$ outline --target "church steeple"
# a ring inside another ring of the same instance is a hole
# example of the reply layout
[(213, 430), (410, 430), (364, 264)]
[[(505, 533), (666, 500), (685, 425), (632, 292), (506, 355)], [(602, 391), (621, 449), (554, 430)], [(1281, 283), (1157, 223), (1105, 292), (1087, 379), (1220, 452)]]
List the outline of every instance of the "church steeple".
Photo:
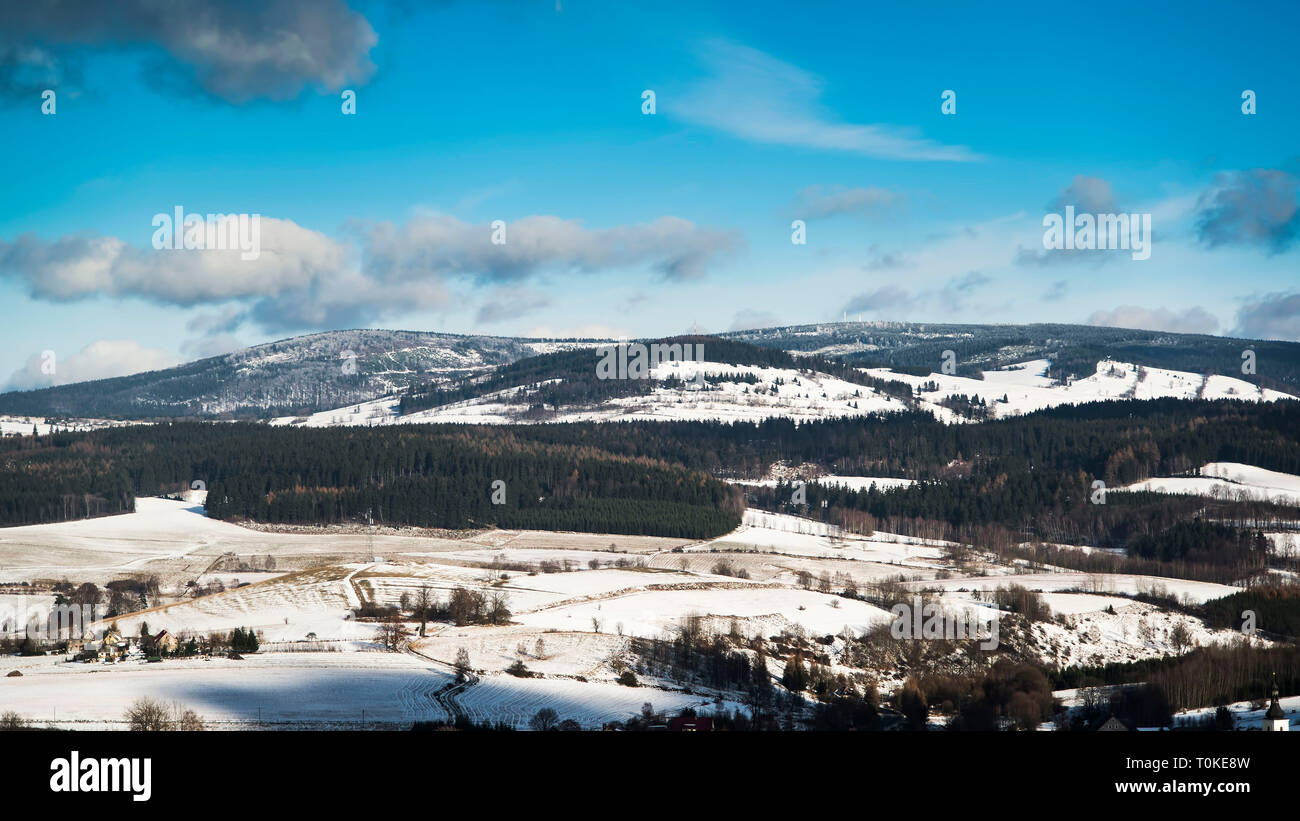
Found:
[(1289, 731), (1289, 719), (1281, 707), (1278, 700), (1279, 692), (1276, 681), (1276, 672), (1273, 676), (1274, 684), (1272, 691), (1272, 697), (1270, 706), (1264, 716), (1262, 724), (1265, 731)]
[(1283, 719), (1287, 717), (1280, 706), (1278, 699), (1279, 691), (1275, 683), (1272, 692), (1272, 697), (1271, 704), (1265, 715), (1266, 719)]

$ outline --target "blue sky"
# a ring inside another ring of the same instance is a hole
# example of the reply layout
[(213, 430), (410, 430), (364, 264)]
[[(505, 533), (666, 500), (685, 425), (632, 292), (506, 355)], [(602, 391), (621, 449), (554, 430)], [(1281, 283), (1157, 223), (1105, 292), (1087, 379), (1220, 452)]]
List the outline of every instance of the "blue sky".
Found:
[[(1294, 3), (1181, 3), (1178, 12), (1104, 3), (1070, 11), (1040, 4), (882, 4), (501, 2), (418, 4), (315, 2), (216, 3), (182, 0), (173, 19), (155, 19), (147, 2), (119, 3), (120, 16), (96, 21), (76, 6), (23, 11), (0, 37), (0, 146), (7, 158), (0, 208), (0, 386), (27, 387), (153, 368), (317, 329), (375, 327), (518, 335), (652, 335), (853, 318), (972, 322), (1075, 322), (1288, 339), (1300, 338), (1297, 178), (1300, 174), (1300, 63), (1293, 41), (1300, 15)], [(1145, 261), (1119, 251), (1044, 251), (1044, 216), (1069, 204), (1089, 213), (1151, 213), (1155, 243)], [(153, 216), (181, 207), (188, 213), (260, 213), (262, 256), (250, 263), (227, 251), (153, 249)], [(357, 114), (340, 113), (342, 90), (357, 92)], [(492, 221), (506, 222), (506, 244), (490, 244)], [(57, 353), (57, 374), (41, 373), (42, 352)], [(794, 219), (805, 221), (807, 244), (791, 244)], [(956, 91), (956, 114), (941, 113), (941, 93)], [(56, 91), (56, 113), (42, 114), (42, 90)], [(1256, 92), (1256, 114), (1241, 113), (1244, 89)], [(656, 113), (642, 114), (642, 91), (655, 91)]]

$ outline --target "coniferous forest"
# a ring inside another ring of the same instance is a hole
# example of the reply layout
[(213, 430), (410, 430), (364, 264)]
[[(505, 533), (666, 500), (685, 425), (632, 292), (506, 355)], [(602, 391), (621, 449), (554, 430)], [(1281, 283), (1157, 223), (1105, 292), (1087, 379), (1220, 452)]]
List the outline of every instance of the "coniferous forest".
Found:
[[(946, 425), (921, 412), (804, 423), (776, 419), (756, 424), (684, 422), (309, 429), (246, 424), (180, 423), (8, 439), (0, 444), (0, 521), (10, 525), (129, 512), (135, 496), (173, 492), (200, 480), (208, 488), (208, 515), (222, 519), (324, 524), (355, 521), (451, 528), (491, 526), (696, 537), (718, 536), (735, 526), (745, 505), (804, 514), (855, 529), (869, 527), (1011, 551), (1028, 542), (1114, 547), (1124, 554), (1053, 556), (1076, 569), (1157, 573), (1215, 580), (1247, 577), (1262, 571), (1265, 552), (1249, 530), (1297, 519), (1294, 510), (1254, 501), (1111, 492), (1120, 486), (1153, 476), (1190, 474), (1209, 461), (1241, 462), (1288, 473), (1300, 473), (1300, 409), (1293, 403), (1256, 404), (1233, 401), (1138, 400), (1063, 407), (977, 425)], [(894, 476), (918, 480), (911, 487), (861, 491), (809, 483), (797, 505), (790, 483), (742, 490), (721, 480), (761, 478), (775, 461), (847, 475)], [(1096, 481), (1110, 489), (1098, 499)]]
[(698, 472), (656, 460), (614, 455), (586, 446), (532, 442), (510, 430), (475, 428), (296, 429), (243, 424), (182, 423), (42, 437), (12, 437), (3, 442), (4, 471), (0, 476), (0, 514), (5, 524), (47, 522), (132, 511), (135, 496), (177, 492), (199, 483), (208, 490), (207, 513), (215, 519), (324, 524), (372, 520), (376, 523), (444, 528), (507, 527), (707, 538), (737, 526), (744, 502), (738, 490)]

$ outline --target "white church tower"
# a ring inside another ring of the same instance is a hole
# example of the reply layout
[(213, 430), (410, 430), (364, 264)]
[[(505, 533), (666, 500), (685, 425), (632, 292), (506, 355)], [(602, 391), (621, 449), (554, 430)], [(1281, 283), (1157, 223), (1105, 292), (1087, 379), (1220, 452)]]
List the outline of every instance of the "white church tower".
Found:
[(1262, 729), (1267, 732), (1284, 732), (1289, 731), (1289, 720), (1280, 706), (1278, 699), (1278, 689), (1275, 681), (1272, 693), (1272, 699), (1271, 704), (1264, 716), (1262, 724)]

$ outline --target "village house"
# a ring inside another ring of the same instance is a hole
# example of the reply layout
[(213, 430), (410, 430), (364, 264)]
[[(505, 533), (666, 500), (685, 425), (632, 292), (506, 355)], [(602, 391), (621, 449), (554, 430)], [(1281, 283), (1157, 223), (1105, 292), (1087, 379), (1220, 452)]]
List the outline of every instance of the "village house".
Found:
[(151, 638), (149, 644), (151, 650), (153, 654), (157, 655), (174, 653), (178, 646), (178, 640), (165, 629), (160, 631)]

